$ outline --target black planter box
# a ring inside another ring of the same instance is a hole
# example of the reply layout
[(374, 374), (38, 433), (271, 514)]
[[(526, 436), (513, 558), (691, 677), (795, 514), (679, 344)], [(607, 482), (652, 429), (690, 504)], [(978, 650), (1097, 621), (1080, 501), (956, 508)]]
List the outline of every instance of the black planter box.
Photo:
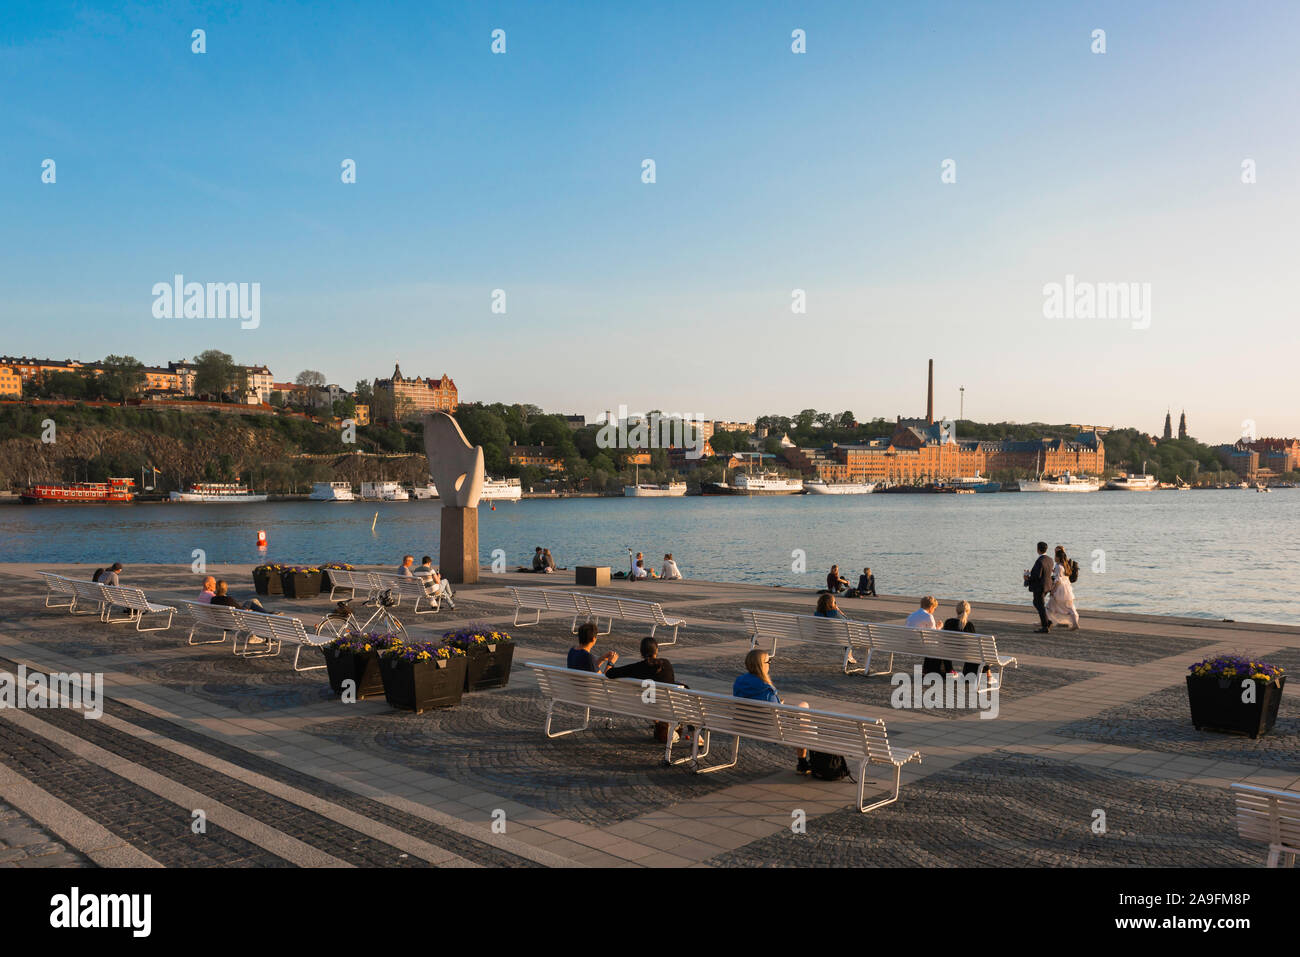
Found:
[(260, 571), (255, 569), (253, 573), (254, 586), (257, 594), (262, 595), (283, 595), (280, 572)]
[(355, 682), (356, 695), (358, 699), (385, 694), (380, 667), (380, 660), (377, 652), (359, 652), (327, 650), (324, 653), (331, 688), (336, 695), (342, 695), (344, 681), (349, 679)]
[(1244, 733), (1255, 739), (1266, 733), (1274, 726), (1286, 678), (1282, 675), (1276, 683), (1263, 684), (1256, 682), (1256, 700), (1252, 703), (1242, 702), (1243, 677), (1226, 678), (1188, 675), (1186, 680), (1192, 721), (1197, 730), (1203, 729)]
[(509, 680), (513, 656), (514, 642), (502, 642), (494, 645), (478, 646), (466, 652), (467, 664), (464, 691), (475, 691), (507, 686)]
[(381, 669), (383, 688), (386, 700), (394, 708), (413, 711), (418, 714), (429, 708), (453, 706), (460, 703), (463, 693), (467, 658), (462, 655), (445, 660), (407, 662), (399, 658), (393, 658), (382, 661)]
[(334, 588), (330, 575), (332, 569), (326, 568), (321, 568), (321, 578), (319, 592), (323, 594), (328, 594)]
[(321, 575), (320, 571), (309, 573), (285, 571), (281, 576), (281, 584), (284, 596), (293, 599), (303, 599), (319, 596), (321, 584)]

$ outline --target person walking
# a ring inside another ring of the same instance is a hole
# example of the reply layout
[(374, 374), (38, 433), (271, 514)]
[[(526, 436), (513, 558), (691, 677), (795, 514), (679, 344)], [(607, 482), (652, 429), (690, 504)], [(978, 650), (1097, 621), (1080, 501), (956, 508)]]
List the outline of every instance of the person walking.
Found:
[(1048, 544), (1040, 540), (1037, 544), (1037, 555), (1031, 568), (1024, 572), (1024, 584), (1031, 591), (1033, 605), (1040, 618), (1040, 627), (1035, 633), (1049, 633), (1052, 624), (1047, 615), (1045, 597), (1052, 589), (1052, 576), (1054, 565), (1052, 558), (1047, 555)]
[(1069, 630), (1079, 630), (1079, 617), (1074, 601), (1071, 579), (1077, 577), (1077, 563), (1068, 557), (1063, 546), (1057, 546), (1054, 551), (1055, 561), (1051, 576), (1051, 589), (1047, 612), (1050, 623), (1070, 626)]

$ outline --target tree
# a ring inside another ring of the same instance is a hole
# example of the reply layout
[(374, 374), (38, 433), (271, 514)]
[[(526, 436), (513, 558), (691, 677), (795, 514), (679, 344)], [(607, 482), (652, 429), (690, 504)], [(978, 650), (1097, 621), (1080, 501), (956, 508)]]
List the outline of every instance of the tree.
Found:
[(846, 410), (839, 417), (839, 426), (842, 428), (848, 429), (853, 427), (856, 419), (852, 411)]
[(218, 350), (206, 350), (194, 358), (195, 373), (194, 378), (194, 391), (196, 396), (206, 396), (220, 398), (223, 394), (235, 390), (241, 379), (246, 383), (247, 375), (246, 371), (236, 366), (231, 356)]
[(324, 375), (318, 371), (312, 370), (303, 370), (296, 376), (295, 381), (296, 384), (309, 387), (322, 387), (326, 385), (326, 379)]
[(123, 356), (109, 355), (103, 360), (102, 391), (105, 398), (123, 403), (138, 392), (146, 381), (143, 364), (131, 356)]
[(796, 431), (807, 432), (811, 427), (817, 416), (817, 410), (809, 408), (803, 410), (795, 417), (793, 425)]
[(369, 405), (373, 403), (374, 393), (370, 380), (358, 380), (355, 385), (355, 402)]

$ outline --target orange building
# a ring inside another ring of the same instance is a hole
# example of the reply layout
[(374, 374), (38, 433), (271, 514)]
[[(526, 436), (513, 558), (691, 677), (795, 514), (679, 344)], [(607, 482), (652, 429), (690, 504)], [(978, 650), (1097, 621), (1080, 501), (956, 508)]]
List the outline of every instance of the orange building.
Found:
[(453, 380), (445, 374), (440, 379), (426, 378), (405, 378), (400, 371), (400, 365), (396, 364), (392, 378), (375, 380), (373, 387), (376, 402), (394, 417), (400, 419), (417, 418), (428, 412), (442, 411), (452, 415), (458, 407), (458, 391)]
[(533, 466), (556, 472), (564, 472), (564, 464), (558, 456), (554, 447), (540, 446), (520, 446), (513, 443), (509, 450), (509, 463), (513, 466)]

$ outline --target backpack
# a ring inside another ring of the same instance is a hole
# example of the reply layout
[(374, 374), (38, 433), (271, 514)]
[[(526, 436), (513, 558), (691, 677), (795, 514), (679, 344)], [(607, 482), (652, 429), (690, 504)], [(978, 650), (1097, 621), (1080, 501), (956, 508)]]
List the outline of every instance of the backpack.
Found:
[(93, 574), (91, 581), (97, 583), (99, 580), (100, 576), (104, 573), (105, 569), (101, 568), (97, 568)]
[(1069, 560), (1069, 580), (1072, 584), (1078, 582), (1079, 570), (1079, 563), (1075, 560)]
[(842, 756), (809, 750), (807, 760), (811, 769), (812, 776), (822, 780), (837, 781), (845, 777), (851, 777), (847, 763)]

